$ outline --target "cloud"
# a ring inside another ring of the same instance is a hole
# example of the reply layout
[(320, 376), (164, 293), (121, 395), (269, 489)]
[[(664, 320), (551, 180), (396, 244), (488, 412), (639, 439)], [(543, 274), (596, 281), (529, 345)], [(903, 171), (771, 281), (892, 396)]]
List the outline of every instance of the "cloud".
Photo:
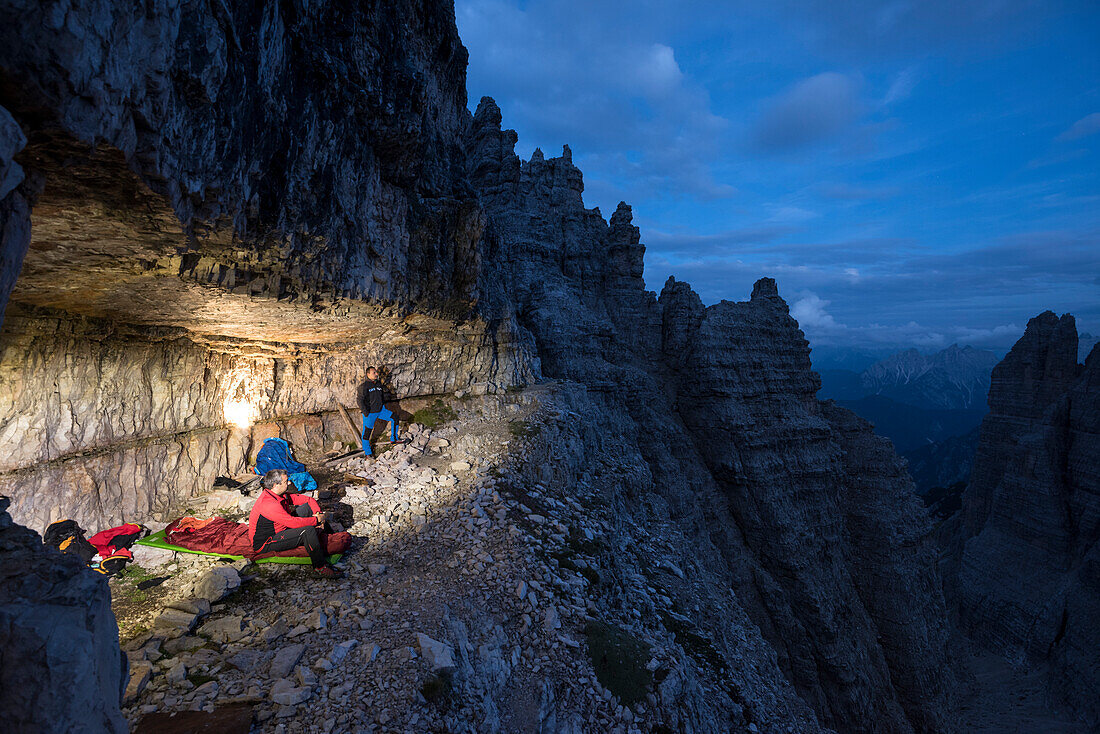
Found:
[(915, 53), (925, 58), (935, 53), (971, 54), (982, 49), (1000, 47), (1035, 34), (1037, 26), (1050, 17), (1065, 12), (1065, 3), (1038, 3), (1033, 0), (991, 0), (979, 2), (959, 2), (955, 0), (781, 0), (771, 5), (774, 14), (801, 18), (807, 25), (802, 41), (823, 55), (846, 59), (891, 58)]
[(792, 226), (777, 225), (763, 225), (703, 234), (687, 232), (671, 232), (658, 229), (646, 228), (643, 232), (643, 239), (648, 252), (669, 255), (681, 255), (693, 257), (736, 254), (735, 250), (751, 250), (752, 246), (757, 246), (774, 241), (795, 231)]
[(1088, 154), (1088, 150), (1081, 148), (1075, 148), (1070, 150), (1066, 150), (1041, 156), (1028, 161), (1025, 168), (1029, 170), (1068, 163), (1078, 159)]
[(1071, 141), (1090, 136), (1100, 131), (1100, 113), (1092, 113), (1076, 122), (1056, 138), (1060, 141)]
[(771, 215), (767, 221), (783, 224), (789, 224), (800, 223), (818, 217), (818, 213), (801, 207), (790, 205), (779, 205), (771, 207)]
[(824, 310), (830, 302), (822, 299), (814, 293), (806, 291), (790, 308), (791, 316), (795, 318), (803, 329), (834, 329), (837, 325), (833, 317)]
[(954, 333), (956, 342), (973, 346), (999, 346), (1009, 343), (1014, 343), (1023, 333), (1025, 329), (1014, 324), (1007, 324), (994, 327), (990, 329), (976, 329), (965, 327), (958, 327)]
[(764, 113), (756, 124), (751, 136), (754, 147), (767, 153), (781, 153), (804, 148), (831, 138), (848, 128), (857, 120), (863, 108), (859, 100), (858, 83), (850, 77), (834, 72), (826, 72), (801, 81), (768, 103)]
[(882, 104), (886, 106), (905, 100), (911, 95), (918, 79), (918, 73), (916, 67), (908, 67), (896, 75), (890, 85), (883, 99)]
[(810, 291), (803, 291), (790, 308), (790, 312), (810, 341), (816, 345), (857, 345), (865, 347), (892, 346), (909, 346), (931, 349), (941, 349), (953, 343), (981, 347), (1004, 347), (1013, 343), (1022, 335), (1024, 329), (1014, 324), (1000, 325), (990, 328), (972, 328), (964, 326), (953, 326), (946, 329), (937, 329), (912, 321), (896, 326), (873, 323), (857, 326), (840, 323), (826, 309), (831, 303)]
[[(660, 284), (670, 275), (692, 284), (706, 303), (750, 291), (754, 281), (763, 276), (775, 277), (784, 296), (794, 293), (790, 309), (814, 344), (942, 348), (954, 342), (997, 348), (1008, 348), (1022, 332), (1017, 326), (1044, 310), (1074, 313), (1082, 330), (1096, 329), (1100, 319), (1096, 272), (1100, 272), (1100, 231), (1053, 230), (1022, 232), (957, 252), (941, 252), (907, 240), (874, 239), (839, 242), (786, 242), (787, 234), (770, 240), (747, 241), (734, 247), (675, 248), (651, 249), (647, 255), (646, 282)], [(689, 238), (682, 233), (669, 238)], [(649, 239), (643, 227), (643, 243)]]
[(815, 344), (855, 344), (863, 346), (879, 346), (903, 344), (923, 348), (941, 348), (948, 345), (948, 336), (913, 321), (899, 326), (886, 326), (876, 323), (853, 327), (839, 322), (825, 310), (831, 303), (811, 291), (803, 291), (790, 308), (790, 312), (810, 341)]

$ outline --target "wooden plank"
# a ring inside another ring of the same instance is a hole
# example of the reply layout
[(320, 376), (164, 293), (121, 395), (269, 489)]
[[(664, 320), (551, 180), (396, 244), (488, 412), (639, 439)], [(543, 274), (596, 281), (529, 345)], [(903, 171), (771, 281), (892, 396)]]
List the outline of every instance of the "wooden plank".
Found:
[(357, 437), (357, 441), (361, 443), (362, 439), (361, 436), (362, 428), (357, 429), (348, 412), (342, 404), (337, 403), (337, 406), (350, 431), (353, 436)]
[(355, 449), (355, 450), (325, 459), (322, 463), (326, 466), (337, 464), (349, 458), (364, 455), (362, 449)]

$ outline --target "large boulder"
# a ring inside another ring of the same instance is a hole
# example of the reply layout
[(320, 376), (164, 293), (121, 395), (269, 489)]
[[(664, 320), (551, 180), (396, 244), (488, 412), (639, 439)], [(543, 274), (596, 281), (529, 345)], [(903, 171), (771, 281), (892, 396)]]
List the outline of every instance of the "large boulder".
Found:
[(110, 591), (105, 577), (92, 572), (75, 557), (45, 547), (37, 533), (14, 523), (6, 511), (10, 499), (0, 496), (0, 712), (6, 731), (54, 733), (86, 732), (90, 734), (124, 732), (128, 729), (120, 710), (120, 700), (127, 677), (127, 661), (120, 649), (117, 623), (111, 609)]

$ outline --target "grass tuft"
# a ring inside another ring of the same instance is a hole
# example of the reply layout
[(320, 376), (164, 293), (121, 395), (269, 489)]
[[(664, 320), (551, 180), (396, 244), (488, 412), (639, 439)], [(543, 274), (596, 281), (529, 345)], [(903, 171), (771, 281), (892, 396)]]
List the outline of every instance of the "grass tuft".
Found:
[(516, 438), (528, 438), (538, 433), (538, 428), (527, 421), (517, 420), (515, 421), (510, 421), (508, 425), (511, 435)]

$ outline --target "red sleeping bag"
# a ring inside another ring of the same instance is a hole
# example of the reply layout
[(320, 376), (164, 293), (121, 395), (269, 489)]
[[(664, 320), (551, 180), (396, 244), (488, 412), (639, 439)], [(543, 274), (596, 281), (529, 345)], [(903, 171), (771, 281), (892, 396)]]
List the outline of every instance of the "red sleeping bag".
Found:
[(132, 554), (128, 550), (135, 542), (148, 532), (141, 525), (130, 523), (104, 530), (87, 539), (96, 549), (102, 558), (106, 558), (116, 554), (126, 555), (132, 558)]
[[(216, 554), (242, 556), (253, 560), (275, 556), (303, 557), (308, 555), (304, 545), (287, 551), (258, 553), (253, 550), (249, 535), (248, 525), (235, 523), (219, 516), (208, 520), (200, 520), (190, 517), (185, 517), (172, 522), (165, 530), (165, 538), (167, 542), (187, 549)], [(351, 543), (351, 535), (345, 532), (321, 535), (325, 542), (327, 555), (346, 552)]]

